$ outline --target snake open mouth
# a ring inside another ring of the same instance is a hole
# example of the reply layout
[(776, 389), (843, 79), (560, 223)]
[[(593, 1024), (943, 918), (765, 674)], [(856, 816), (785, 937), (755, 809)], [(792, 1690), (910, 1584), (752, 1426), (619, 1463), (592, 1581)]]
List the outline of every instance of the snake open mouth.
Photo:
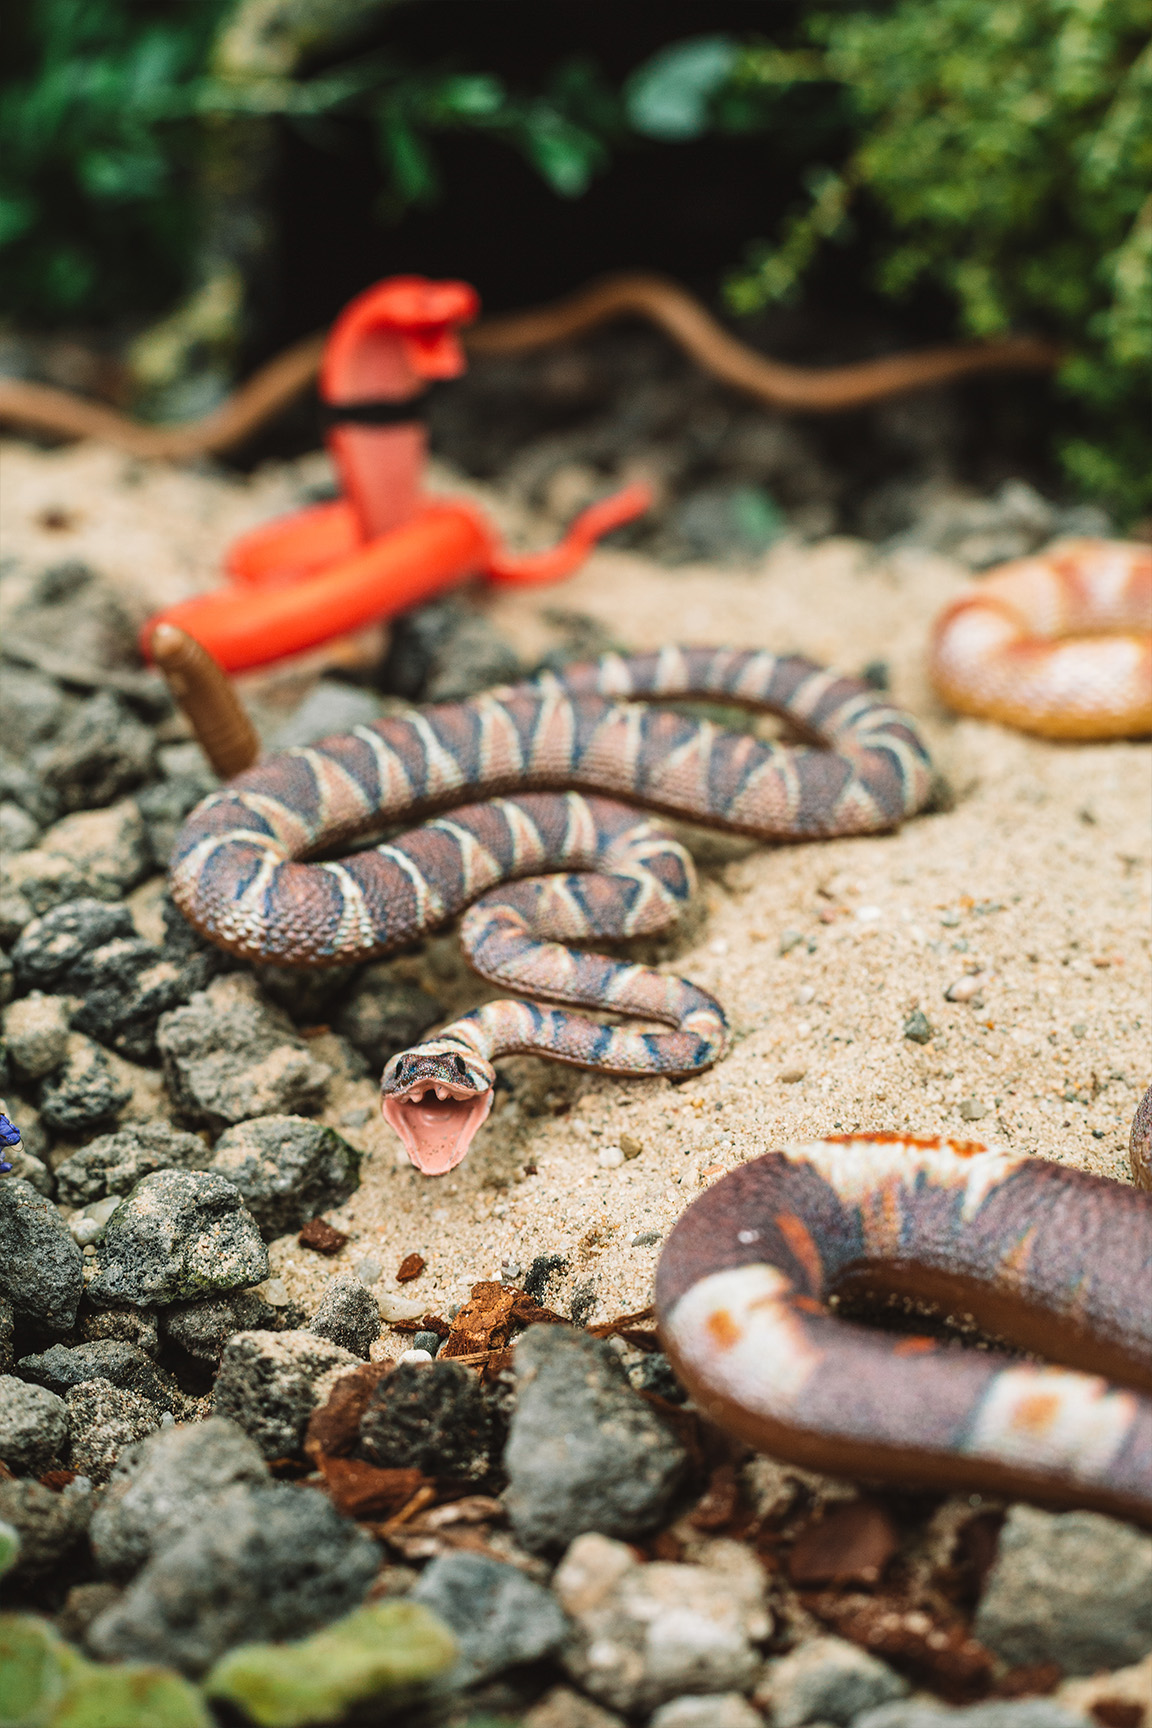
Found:
[(400, 1137), (413, 1164), (425, 1174), (444, 1174), (460, 1163), (468, 1151), (475, 1134), (489, 1114), (493, 1100), (492, 1088), (480, 1092), (470, 1085), (437, 1078), (433, 1080), (418, 1080), (403, 1092), (383, 1096), (381, 1105), (384, 1118)]

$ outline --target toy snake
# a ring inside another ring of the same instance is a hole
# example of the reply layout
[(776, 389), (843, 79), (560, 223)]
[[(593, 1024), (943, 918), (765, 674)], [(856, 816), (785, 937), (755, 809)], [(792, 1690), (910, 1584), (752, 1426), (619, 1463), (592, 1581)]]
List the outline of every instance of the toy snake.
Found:
[(1138, 543), (1084, 539), (1064, 542), (1042, 555), (1017, 560), (999, 567), (946, 609), (934, 626), (930, 671), (939, 694), (955, 709), (1049, 737), (1087, 740), (1152, 734), (1152, 548)]
[[(762, 1156), (724, 1176), (686, 1210), (667, 1239), (657, 1272), (656, 1301), (662, 1337), (676, 1371), (706, 1415), (753, 1446), (810, 1468), (912, 1486), (986, 1491), (1090, 1508), (1152, 1524), (1152, 1198), (1128, 1187), (1038, 1158), (1001, 1156), (979, 1146), (880, 1134), (838, 1136)], [(905, 1297), (972, 1316), (985, 1330), (1068, 1365), (1061, 1368), (875, 1329), (838, 1318), (829, 1302), (859, 1292)]]
[[(530, 684), (377, 722), (310, 747), (297, 747), (248, 770), (196, 807), (177, 839), (171, 870), (172, 896), (191, 923), (213, 942), (249, 959), (301, 967), (357, 963), (414, 941), (469, 906), (460, 932), (465, 952), (481, 976), (559, 1008), (514, 1001), (489, 1002), (388, 1064), (383, 1080), (383, 1110), (420, 1170), (437, 1175), (459, 1163), (491, 1105), (495, 1057), (523, 1050), (611, 1073), (681, 1075), (708, 1067), (724, 1050), (725, 1018), (715, 998), (685, 980), (575, 949), (565, 944), (654, 932), (670, 924), (693, 890), (692, 861), (661, 824), (635, 814), (634, 805), (768, 840), (799, 840), (888, 830), (926, 806), (931, 784), (930, 762), (912, 720), (858, 680), (828, 672), (804, 658), (763, 652), (667, 648), (655, 654), (603, 659)], [(813, 743), (785, 746), (629, 700), (646, 696), (706, 698), (780, 714)], [(332, 861), (310, 861), (414, 816), (434, 818), (403, 836)], [(661, 1033), (604, 1025), (569, 1010), (575, 1005), (669, 1025)]]
[[(472, 353), (514, 353), (573, 338), (616, 316), (641, 315), (658, 324), (707, 371), (771, 406), (803, 412), (837, 412), (984, 370), (1052, 369), (1061, 359), (1056, 345), (1023, 335), (986, 343), (958, 344), (825, 369), (800, 368), (773, 361), (732, 337), (693, 296), (666, 278), (646, 273), (628, 273), (593, 283), (556, 305), (509, 314), (485, 322), (464, 339)], [(154, 427), (63, 389), (16, 379), (0, 379), (0, 418), (61, 436), (97, 438), (138, 457), (180, 459), (226, 450), (244, 442), (312, 384), (318, 373), (325, 344), (324, 334), (313, 335), (285, 350), (205, 418)]]

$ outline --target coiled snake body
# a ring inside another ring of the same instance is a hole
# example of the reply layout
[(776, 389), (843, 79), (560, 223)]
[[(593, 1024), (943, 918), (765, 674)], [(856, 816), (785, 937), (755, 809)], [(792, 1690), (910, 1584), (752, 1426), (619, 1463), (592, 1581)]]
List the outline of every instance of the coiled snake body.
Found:
[[(491, 1105), (495, 1057), (522, 1050), (613, 1073), (683, 1075), (709, 1066), (723, 1051), (727, 1024), (719, 1002), (689, 981), (574, 949), (567, 943), (651, 933), (672, 923), (694, 887), (691, 859), (664, 826), (616, 800), (773, 841), (881, 832), (924, 807), (932, 784), (928, 756), (912, 721), (861, 682), (825, 671), (803, 657), (707, 649), (666, 649), (657, 654), (607, 658), (525, 686), (378, 722), (311, 747), (295, 748), (238, 776), (195, 809), (177, 840), (171, 871), (172, 896), (190, 921), (214, 942), (250, 959), (306, 967), (358, 962), (411, 942), (467, 907), (460, 939), (480, 975), (558, 1008), (507, 1000), (485, 1005), (389, 1063), (383, 1078), (384, 1111), (422, 1171), (439, 1174), (458, 1163)], [(701, 697), (778, 712), (814, 743), (784, 746), (630, 700), (642, 696)], [(332, 862), (309, 860), (412, 815), (433, 817), (402, 837)], [(674, 1028), (656, 1033), (599, 1024), (571, 1008), (603, 1009)]]
[[(1037, 1157), (1002, 1156), (975, 1145), (863, 1134), (838, 1136), (759, 1157), (722, 1178), (688, 1208), (670, 1234), (658, 1268), (656, 1298), (663, 1340), (678, 1374), (712, 1420), (765, 1451), (817, 1469), (931, 1488), (959, 1487), (1081, 1506), (1152, 1524), (1152, 1196)], [(853, 1324), (833, 1312), (828, 1300), (862, 1291), (909, 1297), (974, 1317), (985, 1330), (1068, 1365), (1056, 1367)], [(1141, 1107), (1147, 1125), (1152, 1092)]]

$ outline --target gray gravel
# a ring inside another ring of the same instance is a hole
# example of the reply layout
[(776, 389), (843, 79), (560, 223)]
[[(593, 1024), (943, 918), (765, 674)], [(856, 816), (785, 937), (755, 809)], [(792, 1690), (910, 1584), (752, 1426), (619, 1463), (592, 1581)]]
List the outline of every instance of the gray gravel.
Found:
[(160, 1311), (159, 1322), (164, 1338), (197, 1361), (210, 1366), (218, 1364), (223, 1350), (230, 1337), (242, 1331), (274, 1331), (298, 1324), (304, 1318), (294, 1306), (287, 1309), (276, 1308), (253, 1290), (240, 1290), (221, 1296), (194, 1302), (173, 1304)]
[(79, 1477), (57, 1492), (30, 1478), (9, 1480), (0, 1479), (0, 1519), (17, 1529), (20, 1539), (20, 1558), (11, 1576), (14, 1581), (39, 1577), (50, 1572), (71, 1555), (85, 1536), (91, 1519), (94, 1499), (91, 1481)]
[(132, 1124), (113, 1134), (99, 1136), (56, 1166), (56, 1175), (59, 1203), (78, 1208), (109, 1195), (126, 1195), (139, 1180), (157, 1170), (171, 1168), (199, 1169), (206, 1167), (213, 1153), (200, 1136), (180, 1131), (160, 1123)]
[(349, 1275), (338, 1275), (330, 1280), (325, 1289), (320, 1303), (307, 1328), (315, 1335), (333, 1342), (364, 1360), (368, 1359), (371, 1346), (380, 1337), (381, 1325), (379, 1306), (375, 1297), (359, 1279)]
[(294, 1231), (324, 1211), (343, 1203), (358, 1187), (360, 1156), (335, 1130), (296, 1115), (279, 1114), (244, 1121), (226, 1131), (217, 1142), (209, 1167), (237, 1187), (267, 1240)]
[(72, 1388), (94, 1379), (103, 1379), (115, 1387), (129, 1391), (147, 1400), (161, 1410), (172, 1410), (174, 1389), (169, 1379), (140, 1348), (127, 1341), (108, 1338), (70, 1346), (56, 1344), (43, 1353), (22, 1357), (18, 1365), (19, 1376), (26, 1381), (43, 1386), (60, 1396), (66, 1396)]
[(975, 1636), (1012, 1666), (1057, 1660), (1068, 1674), (1086, 1674), (1132, 1664), (1152, 1650), (1152, 1536), (1095, 1513), (1078, 1511), (1055, 1514), (1019, 1504), (1011, 1508), (1000, 1537), (997, 1558), (985, 1584), (974, 1626)]
[(70, 1462), (72, 1468), (98, 1485), (108, 1481), (119, 1458), (128, 1447), (161, 1427), (162, 1412), (153, 1402), (102, 1378), (82, 1381), (70, 1390), (65, 1401), (72, 1434)]
[(96, 1274), (85, 1287), (88, 1298), (95, 1303), (129, 1303), (141, 1306), (159, 1306), (261, 1282), (268, 1274), (267, 1250), (236, 1188), (212, 1171), (160, 1170), (142, 1179), (114, 1212), (96, 1249)]
[(540, 1325), (529, 1328), (517, 1342), (513, 1362), (518, 1396), (503, 1460), (510, 1480), (505, 1502), (518, 1539), (533, 1552), (556, 1551), (587, 1530), (629, 1539), (658, 1527), (686, 1473), (686, 1456), (681, 1445), (655, 1413), (627, 1385), (618, 1358), (608, 1345), (566, 1326)]
[(252, 1331), (237, 1334), (225, 1345), (214, 1389), (215, 1413), (230, 1418), (248, 1433), (268, 1460), (296, 1456), (300, 1453), (307, 1424), (314, 1409), (324, 1402), (337, 1371), (358, 1366), (359, 1357), (307, 1331), (278, 1332)]
[(0, 1292), (10, 1301), (16, 1316), (50, 1332), (65, 1333), (74, 1324), (82, 1287), (82, 1255), (56, 1206), (27, 1182), (13, 1175), (0, 1180)]
[(1026, 1698), (1021, 1700), (1001, 1701), (954, 1709), (916, 1701), (896, 1703), (865, 1712), (854, 1719), (853, 1728), (1085, 1728), (1085, 1718), (1048, 1698)]
[(263, 998), (253, 977), (237, 972), (215, 980), (182, 1007), (160, 1017), (157, 1039), (169, 1092), (177, 1109), (191, 1121), (219, 1130), (258, 1116), (297, 1115), (322, 1107), (332, 1070), (313, 1056), (284, 1013)]
[(849, 1724), (860, 1712), (903, 1698), (910, 1690), (908, 1682), (885, 1663), (849, 1641), (829, 1636), (805, 1641), (787, 1655), (768, 1662), (757, 1687), (758, 1700), (770, 1702), (774, 1728), (798, 1728), (809, 1723)]
[(68, 1412), (64, 1401), (54, 1393), (10, 1375), (0, 1375), (0, 1461), (16, 1474), (38, 1475), (63, 1459), (69, 1432)]
[(300, 1638), (359, 1605), (381, 1562), (378, 1546), (320, 1495), (283, 1482), (260, 1486), (240, 1485), (214, 1500), (211, 1511), (173, 1540), (166, 1540), (118, 1601), (98, 1617), (88, 1631), (88, 1645), (100, 1657), (166, 1663), (196, 1677), (229, 1649), (246, 1642)]
[(65, 1060), (53, 1078), (42, 1090), (39, 1101), (40, 1115), (49, 1128), (63, 1135), (81, 1137), (112, 1126), (131, 1097), (131, 1088), (114, 1073), (101, 1046), (82, 1033), (74, 1031), (69, 1035)]
[(569, 1631), (569, 1620), (550, 1590), (526, 1577), (518, 1568), (478, 1554), (455, 1552), (437, 1556), (422, 1574), (409, 1599), (424, 1604), (448, 1626), (458, 1641), (459, 1659), (445, 1682), (454, 1690), (469, 1687), (511, 1668), (557, 1652)]
[(241, 1483), (264, 1484), (268, 1471), (259, 1450), (237, 1424), (215, 1417), (205, 1421), (164, 1429), (123, 1452), (91, 1522), (92, 1549), (102, 1570), (116, 1579), (130, 1576), (145, 1563), (157, 1545), (180, 1534), (203, 1519), (201, 1505)]

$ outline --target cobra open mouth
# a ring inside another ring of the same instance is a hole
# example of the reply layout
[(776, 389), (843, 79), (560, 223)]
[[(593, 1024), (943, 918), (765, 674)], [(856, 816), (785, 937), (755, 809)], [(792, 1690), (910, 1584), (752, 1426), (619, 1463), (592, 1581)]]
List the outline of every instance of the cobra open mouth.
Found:
[(481, 1092), (468, 1085), (440, 1079), (426, 1080), (420, 1079), (405, 1092), (383, 1096), (381, 1106), (384, 1118), (400, 1137), (413, 1164), (425, 1174), (444, 1174), (460, 1163), (468, 1151), (475, 1134), (490, 1113), (494, 1095), (491, 1087)]

